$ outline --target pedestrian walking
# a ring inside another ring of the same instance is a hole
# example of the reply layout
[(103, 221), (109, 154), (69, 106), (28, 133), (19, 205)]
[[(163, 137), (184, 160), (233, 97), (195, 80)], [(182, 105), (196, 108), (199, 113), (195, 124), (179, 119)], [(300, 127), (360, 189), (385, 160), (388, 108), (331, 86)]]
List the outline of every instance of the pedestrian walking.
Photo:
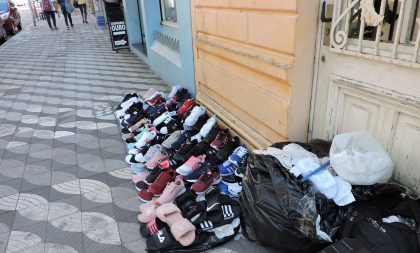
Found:
[(71, 13), (74, 9), (74, 7), (67, 1), (69, 0), (59, 0), (59, 2), (61, 6), (61, 11), (64, 17), (65, 23), (67, 27), (67, 30), (70, 30), (72, 27), (73, 29), (73, 24), (72, 20)]
[(81, 12), (82, 17), (83, 21), (83, 23), (88, 23), (87, 18), (87, 9), (86, 0), (77, 0), (78, 6)]
[[(54, 4), (54, 0), (40, 0), (41, 10), (42, 10), (44, 15), (51, 30), (58, 30), (58, 27), (56, 26), (55, 9)], [(54, 29), (51, 23), (51, 19), (54, 26)]]

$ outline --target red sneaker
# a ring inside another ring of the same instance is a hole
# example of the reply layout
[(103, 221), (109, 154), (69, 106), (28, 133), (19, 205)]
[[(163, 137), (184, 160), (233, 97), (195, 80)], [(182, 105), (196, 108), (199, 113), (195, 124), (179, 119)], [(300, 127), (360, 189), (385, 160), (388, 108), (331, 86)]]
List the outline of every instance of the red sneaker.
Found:
[(185, 114), (190, 107), (195, 105), (195, 100), (193, 99), (189, 99), (185, 100), (183, 104), (181, 106), (177, 111), (177, 115), (182, 116)]
[(213, 168), (208, 168), (191, 187), (192, 190), (197, 194), (202, 194), (206, 192), (210, 187), (211, 185), (215, 185), (219, 183), (220, 183), (221, 179), (220, 174), (218, 170)]
[(152, 193), (150, 193), (147, 189), (143, 189), (138, 193), (138, 197), (141, 201), (146, 202), (148, 202), (152, 200), (154, 196)]
[(161, 172), (155, 181), (151, 184), (148, 191), (155, 195), (160, 195), (163, 191), (167, 185), (169, 183), (175, 180), (175, 178), (176, 174), (174, 170), (170, 169), (168, 169), (166, 170)]
[(165, 102), (165, 98), (164, 98), (160, 95), (158, 95), (156, 96), (151, 99), (147, 101), (148, 104), (152, 106), (158, 104), (162, 102)]
[(223, 145), (227, 142), (229, 138), (229, 134), (228, 131), (224, 130), (221, 130), (217, 135), (215, 139), (211, 142), (210, 146), (214, 149), (217, 150), (221, 149)]

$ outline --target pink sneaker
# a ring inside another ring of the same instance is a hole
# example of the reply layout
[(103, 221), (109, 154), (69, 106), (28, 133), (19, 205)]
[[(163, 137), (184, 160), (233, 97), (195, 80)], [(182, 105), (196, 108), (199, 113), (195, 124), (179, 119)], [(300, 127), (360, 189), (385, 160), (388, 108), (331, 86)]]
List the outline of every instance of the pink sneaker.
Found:
[(139, 173), (133, 176), (132, 182), (133, 181), (135, 183), (137, 183), (141, 181), (144, 181), (146, 178), (150, 173), (150, 171), (149, 170), (145, 170), (145, 171)]
[(158, 164), (162, 162), (168, 158), (167, 155), (159, 151), (155, 152), (151, 159), (147, 162), (146, 161), (145, 165), (148, 169), (152, 169), (158, 165)]
[(201, 155), (197, 157), (193, 156), (191, 156), (184, 164), (177, 168), (176, 172), (181, 175), (185, 176), (188, 175), (201, 166), (201, 165), (205, 160), (206, 155)]
[(173, 202), (175, 199), (177, 197), (186, 191), (185, 184), (184, 186), (184, 181), (181, 179), (176, 179), (175, 181), (168, 184), (161, 195), (155, 202), (155, 204), (160, 205)]

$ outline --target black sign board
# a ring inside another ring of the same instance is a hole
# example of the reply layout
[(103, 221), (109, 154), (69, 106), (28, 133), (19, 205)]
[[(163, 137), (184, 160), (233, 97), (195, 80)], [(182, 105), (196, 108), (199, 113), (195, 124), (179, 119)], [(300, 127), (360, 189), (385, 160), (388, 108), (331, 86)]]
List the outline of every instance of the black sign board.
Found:
[(123, 9), (119, 7), (115, 8), (106, 8), (107, 18), (108, 16), (109, 29), (111, 40), (113, 50), (128, 49), (129, 47), (128, 37), (124, 16)]

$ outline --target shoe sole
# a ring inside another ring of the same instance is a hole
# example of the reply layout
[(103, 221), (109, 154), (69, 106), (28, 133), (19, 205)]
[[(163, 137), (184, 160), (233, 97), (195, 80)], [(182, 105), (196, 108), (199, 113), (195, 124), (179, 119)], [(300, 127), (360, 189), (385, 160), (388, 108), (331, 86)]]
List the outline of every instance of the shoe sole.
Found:
[(153, 198), (150, 200), (146, 200), (142, 199), (139, 195), (138, 197), (142, 202), (146, 203), (150, 202)]

